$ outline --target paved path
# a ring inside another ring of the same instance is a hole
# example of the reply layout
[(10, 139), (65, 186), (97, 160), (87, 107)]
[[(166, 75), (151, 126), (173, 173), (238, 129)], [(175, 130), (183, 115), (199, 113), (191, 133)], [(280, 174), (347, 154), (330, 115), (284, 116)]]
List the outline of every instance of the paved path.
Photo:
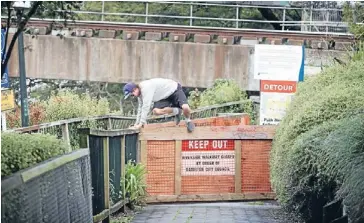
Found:
[(281, 211), (280, 207), (273, 203), (241, 202), (228, 202), (224, 203), (205, 203), (183, 204), (173, 204), (153, 205), (149, 205), (143, 209), (140, 213), (135, 216), (132, 223), (211, 223), (219, 222), (230, 223), (283, 223), (282, 217), (279, 217)]

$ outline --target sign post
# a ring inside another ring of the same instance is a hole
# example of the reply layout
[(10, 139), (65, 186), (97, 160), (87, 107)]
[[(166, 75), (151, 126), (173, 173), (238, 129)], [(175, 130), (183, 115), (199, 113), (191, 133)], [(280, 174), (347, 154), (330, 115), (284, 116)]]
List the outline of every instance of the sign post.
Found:
[[(3, 62), (4, 58), (5, 54), (6, 56), (5, 42), (5, 38), (7, 30), (2, 28), (1, 31), (1, 62)], [(8, 72), (8, 68), (6, 65), (4, 75), (1, 80), (1, 88), (9, 88), (9, 81)]]
[(262, 44), (260, 45), (255, 45), (254, 79), (260, 79), (260, 125), (276, 125), (280, 123), (286, 112), (292, 100), (297, 88), (297, 82), (304, 80), (304, 46), (278, 45), (266, 45)]

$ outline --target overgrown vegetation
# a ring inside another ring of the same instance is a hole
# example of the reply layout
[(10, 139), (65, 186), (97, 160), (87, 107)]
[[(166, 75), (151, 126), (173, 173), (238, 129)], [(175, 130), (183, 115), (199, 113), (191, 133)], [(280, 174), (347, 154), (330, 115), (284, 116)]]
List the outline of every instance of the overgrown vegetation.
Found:
[(87, 94), (80, 95), (65, 91), (63, 91), (57, 95), (53, 94), (48, 101), (44, 103), (46, 114), (46, 122), (68, 119), (72, 118), (92, 116), (98, 115), (102, 115), (110, 113), (109, 104), (107, 100), (102, 98), (98, 100), (94, 98), (92, 98)]
[(129, 205), (133, 210), (136, 204), (137, 206), (144, 205), (144, 200), (147, 194), (146, 189), (145, 177), (146, 173), (146, 169), (144, 165), (140, 163), (136, 163), (130, 159), (125, 166), (125, 172), (124, 177), (120, 180), (121, 189), (120, 194), (116, 192), (111, 177), (110, 180), (111, 199), (114, 204), (121, 199), (129, 199), (130, 202)]
[[(73, 93), (69, 91), (62, 91), (57, 94), (51, 94), (49, 100), (41, 102), (36, 102), (30, 103), (29, 108), (30, 125), (34, 125), (42, 123), (63, 120), (74, 118), (91, 116), (104, 115), (110, 113), (109, 103), (106, 99), (102, 98), (98, 99), (92, 98), (87, 94), (79, 94)], [(21, 118), (20, 107), (16, 107), (15, 111), (7, 113), (7, 124), (9, 128), (17, 128), (21, 127)]]
[(124, 188), (123, 193), (123, 197), (125, 198), (129, 198), (131, 207), (133, 210), (135, 205), (142, 205), (145, 203), (144, 200), (147, 194), (146, 189), (145, 174), (146, 176), (146, 169), (144, 165), (140, 163), (136, 163), (130, 160), (129, 160), (125, 167), (125, 177), (121, 182), (122, 188)]
[(235, 81), (230, 79), (216, 79), (212, 87), (205, 90), (205, 91), (201, 92), (197, 90), (191, 91), (188, 99), (191, 106), (194, 109), (205, 106), (221, 104), (229, 102), (241, 101), (242, 103), (238, 105), (233, 106), (229, 106), (226, 110), (220, 112), (233, 113), (238, 113), (243, 112), (249, 114), (253, 123), (254, 123), (256, 116), (254, 112), (253, 103), (248, 97), (245, 91), (243, 91)]
[(54, 136), (42, 134), (21, 134), (17, 133), (1, 132), (1, 176), (3, 177), (24, 169), (46, 160), (55, 156), (63, 154), (67, 151), (68, 147), (63, 141), (58, 139)]
[(336, 65), (327, 69), (319, 75), (307, 78), (304, 82), (299, 84), (297, 93), (283, 120), (278, 127), (273, 143), (270, 162), (271, 166), (271, 179), (272, 185), (282, 206), (290, 212), (306, 222), (319, 222), (322, 218), (322, 206), (335, 199), (342, 199), (347, 206), (349, 216), (353, 222), (360, 222), (364, 220), (362, 210), (363, 206), (362, 193), (363, 183), (358, 179), (363, 179), (364, 135), (364, 118), (363, 114), (364, 104), (364, 60), (359, 58), (346, 65)]

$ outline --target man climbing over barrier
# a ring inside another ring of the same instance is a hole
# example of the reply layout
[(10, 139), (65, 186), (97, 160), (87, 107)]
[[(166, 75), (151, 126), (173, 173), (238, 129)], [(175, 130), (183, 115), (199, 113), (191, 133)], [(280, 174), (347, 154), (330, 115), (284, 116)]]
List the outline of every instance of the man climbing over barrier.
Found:
[(190, 120), (191, 110), (188, 104), (187, 98), (182, 89), (182, 87), (180, 84), (173, 80), (161, 78), (155, 78), (143, 81), (138, 84), (132, 83), (127, 83), (123, 88), (125, 99), (132, 95), (138, 98), (138, 108), (137, 117), (135, 125), (130, 128), (135, 129), (139, 129), (146, 124), (147, 115), (150, 110), (152, 102), (154, 102), (153, 111), (152, 109), (153, 114), (158, 115), (162, 115), (171, 114), (175, 115), (176, 125), (178, 125), (181, 119), (181, 113), (183, 112), (185, 119), (188, 132), (192, 132), (195, 127), (194, 123)]

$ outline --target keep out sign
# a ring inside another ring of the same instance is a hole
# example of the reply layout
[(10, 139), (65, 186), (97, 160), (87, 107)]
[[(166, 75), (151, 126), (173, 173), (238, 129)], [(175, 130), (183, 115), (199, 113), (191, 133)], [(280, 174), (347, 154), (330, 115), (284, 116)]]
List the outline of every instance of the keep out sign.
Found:
[(234, 140), (183, 140), (182, 143), (182, 176), (199, 175), (235, 175), (235, 159)]

